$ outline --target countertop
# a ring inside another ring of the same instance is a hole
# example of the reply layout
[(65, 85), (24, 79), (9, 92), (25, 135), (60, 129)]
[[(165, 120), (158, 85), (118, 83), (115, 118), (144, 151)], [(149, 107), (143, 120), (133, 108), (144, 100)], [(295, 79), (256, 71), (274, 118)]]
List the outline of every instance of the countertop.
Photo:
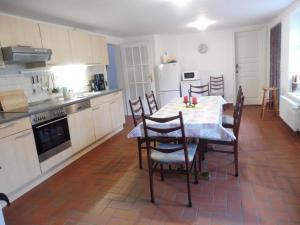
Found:
[(28, 112), (16, 113), (4, 112), (0, 112), (0, 124), (3, 123), (9, 122), (29, 116), (37, 113), (62, 107), (77, 103), (85, 100), (110, 94), (115, 92), (122, 91), (122, 89), (111, 89), (113, 90), (108, 90), (97, 92), (88, 92), (79, 94), (69, 100), (65, 100), (61, 97), (62, 98), (53, 99), (40, 102), (31, 104), (29, 104), (29, 108)]

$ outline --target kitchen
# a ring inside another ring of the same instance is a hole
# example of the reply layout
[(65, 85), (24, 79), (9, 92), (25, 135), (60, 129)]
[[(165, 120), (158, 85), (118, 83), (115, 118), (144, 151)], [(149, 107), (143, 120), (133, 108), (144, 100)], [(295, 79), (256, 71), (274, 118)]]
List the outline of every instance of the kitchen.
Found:
[[(121, 130), (125, 121), (122, 90), (118, 89), (108, 89), (106, 67), (109, 63), (106, 40), (104, 37), (47, 24), (42, 24), (9, 16), (0, 15), (1, 26), (0, 33), (3, 57), (1, 73), (1, 111), (0, 115), (1, 159), (1, 192), (6, 193), (11, 201), (17, 198), (80, 157)], [(25, 39), (24, 33), (31, 33)], [(67, 67), (63, 65), (73, 63)]]
[[(300, 220), (294, 212), (299, 204), (297, 195), (299, 146), (300, 116), (299, 27), (300, 0), (284, 0), (249, 3), (233, 0), (225, 7), (221, 0), (204, 1), (188, 0), (156, 0), (152, 2), (134, 0), (130, 3), (114, 0), (88, 1), (84, 2), (67, 0), (51, 2), (44, 0), (39, 4), (31, 0), (26, 3), (19, 0), (0, 0), (0, 203), (3, 208), (0, 212), (0, 224), (44, 225), (63, 224), (123, 224), (127, 225), (192, 224), (297, 224)], [(176, 115), (184, 134), (178, 144), (186, 142), (187, 157), (174, 167), (167, 160), (159, 164), (161, 155), (151, 164), (152, 150), (168, 139), (153, 140), (145, 135), (146, 125), (156, 114), (158, 123)], [(269, 86), (278, 88), (279, 110), (275, 110), (275, 98), (268, 98), (267, 107), (275, 111), (260, 119), (260, 112), (263, 98), (262, 89)], [(272, 30), (281, 26), (280, 40), (273, 47)], [(188, 170), (193, 182), (187, 180), (188, 192), (182, 180)], [(173, 172), (183, 174), (178, 179), (168, 174)], [(281, 48), (281, 53), (272, 54), (272, 50)], [(198, 93), (192, 88), (204, 88)], [(157, 171), (158, 176), (152, 176), (152, 170)], [(225, 124), (225, 118), (229, 118), (229, 124)], [(227, 151), (233, 146), (233, 153)], [(213, 153), (219, 149), (221, 154)], [(228, 157), (225, 153), (235, 154)], [(221, 148), (224, 143), (230, 145)]]

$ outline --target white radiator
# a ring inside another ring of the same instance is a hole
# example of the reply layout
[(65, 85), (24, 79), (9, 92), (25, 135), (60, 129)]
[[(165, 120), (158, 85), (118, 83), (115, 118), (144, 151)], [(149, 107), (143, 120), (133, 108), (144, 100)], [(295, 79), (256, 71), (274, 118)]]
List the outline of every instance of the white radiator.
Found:
[(281, 96), (280, 99), (280, 116), (287, 125), (294, 131), (300, 131), (300, 103), (296, 101), (288, 96)]

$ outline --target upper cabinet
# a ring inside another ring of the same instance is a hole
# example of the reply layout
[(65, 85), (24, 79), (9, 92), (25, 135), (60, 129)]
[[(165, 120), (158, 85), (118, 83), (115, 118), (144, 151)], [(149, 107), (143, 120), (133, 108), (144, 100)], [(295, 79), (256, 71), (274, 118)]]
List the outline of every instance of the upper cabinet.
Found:
[(106, 65), (110, 64), (109, 63), (108, 52), (107, 46), (107, 42), (105, 37), (95, 35), (91, 35), (92, 52), (93, 62), (94, 63), (100, 63)]
[(89, 34), (81, 31), (75, 31), (70, 31), (70, 40), (72, 53), (73, 59), (73, 63), (84, 63), (86, 64), (93, 63), (92, 51), (92, 47)]
[(14, 46), (19, 45), (30, 46), (39, 48), (42, 47), (41, 39), (38, 24), (30, 21), (25, 20), (7, 16), (0, 15), (0, 38), (1, 46)]
[(51, 49), (53, 53), (49, 64), (59, 64), (63, 65), (72, 63), (77, 64), (100, 64), (107, 65), (109, 64), (106, 38), (98, 35), (93, 35), (83, 31), (73, 30), (53, 25), (36, 23), (26, 20), (13, 17), (0, 15), (0, 46), (14, 46), (19, 45), (30, 46), (38, 48), (47, 48)]
[(51, 61), (47, 63), (52, 64), (68, 64), (72, 63), (72, 55), (69, 36), (69, 30), (68, 30), (64, 28), (52, 25), (44, 24), (39, 24), (43, 48), (47, 48), (51, 49), (53, 53), (51, 57)]

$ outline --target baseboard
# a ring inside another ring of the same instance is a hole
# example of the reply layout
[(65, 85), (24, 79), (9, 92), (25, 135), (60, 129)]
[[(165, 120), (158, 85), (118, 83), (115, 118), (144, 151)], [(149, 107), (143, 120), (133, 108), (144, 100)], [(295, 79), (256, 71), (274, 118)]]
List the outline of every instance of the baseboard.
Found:
[(15, 191), (9, 194), (8, 195), (9, 200), (12, 202), (23, 195), (31, 190), (35, 187), (43, 182), (73, 162), (80, 158), (84, 155), (98, 146), (116, 134), (123, 130), (123, 126), (120, 126), (118, 129), (111, 133), (107, 135), (75, 154), (63, 161), (58, 164), (28, 183), (19, 188)]

